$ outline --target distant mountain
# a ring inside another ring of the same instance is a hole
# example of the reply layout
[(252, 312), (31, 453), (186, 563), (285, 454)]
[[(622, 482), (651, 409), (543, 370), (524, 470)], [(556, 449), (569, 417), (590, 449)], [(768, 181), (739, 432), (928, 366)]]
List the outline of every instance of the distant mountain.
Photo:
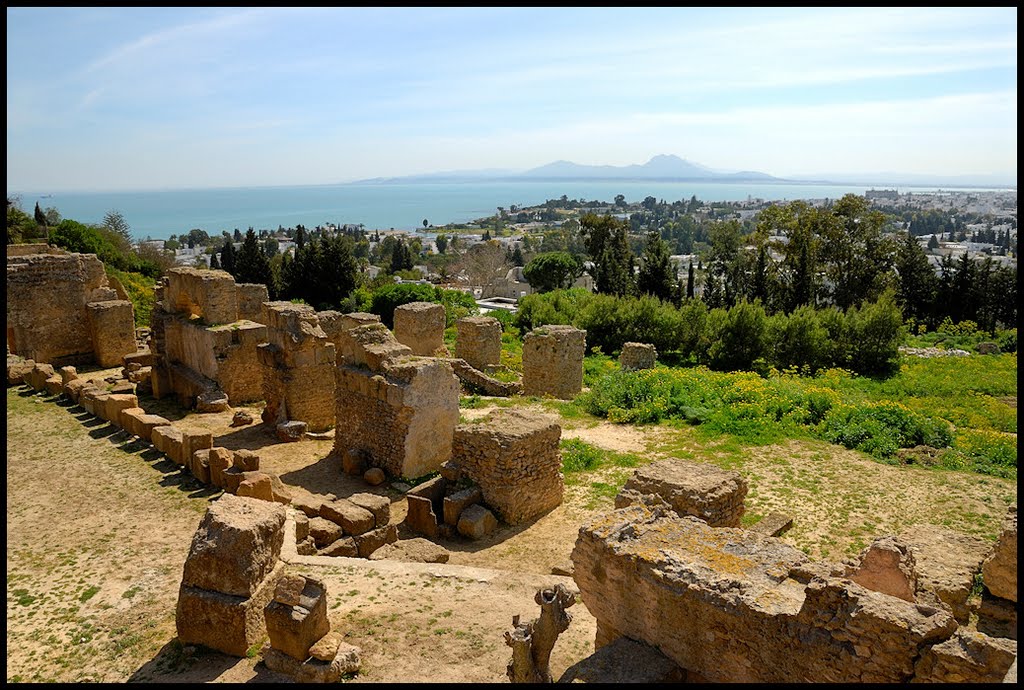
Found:
[(531, 179), (649, 179), (672, 180), (710, 180), (729, 181), (748, 180), (779, 181), (774, 177), (765, 173), (748, 171), (729, 173), (717, 172), (705, 166), (693, 163), (675, 156), (662, 154), (652, 157), (648, 162), (642, 165), (615, 166), (605, 165), (598, 166), (577, 164), (569, 161), (558, 161), (523, 172), (521, 177)]
[(843, 184), (870, 185), (941, 187), (1017, 187), (1016, 175), (999, 174), (939, 175), (908, 173), (881, 172), (879, 173), (825, 173), (810, 175), (795, 175), (785, 178), (795, 182), (836, 183)]

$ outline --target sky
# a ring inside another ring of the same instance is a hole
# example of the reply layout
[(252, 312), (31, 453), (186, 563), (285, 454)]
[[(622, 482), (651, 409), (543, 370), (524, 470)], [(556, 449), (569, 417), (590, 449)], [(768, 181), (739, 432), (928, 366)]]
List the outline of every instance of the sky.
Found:
[(589, 165), (630, 165), (666, 153), (721, 171), (755, 170), (777, 176), (895, 172), (934, 175), (1004, 175), (1017, 184), (1017, 8), (325, 8), (7, 8), (7, 190), (89, 191), (320, 184), (445, 171), (487, 169), (525, 170), (561, 159)]

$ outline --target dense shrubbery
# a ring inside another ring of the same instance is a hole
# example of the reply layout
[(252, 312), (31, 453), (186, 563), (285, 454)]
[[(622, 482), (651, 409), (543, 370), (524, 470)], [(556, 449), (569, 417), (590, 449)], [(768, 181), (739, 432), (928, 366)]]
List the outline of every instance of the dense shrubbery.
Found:
[(753, 370), (765, 373), (769, 368), (796, 369), (811, 374), (825, 368), (839, 367), (870, 375), (892, 373), (898, 363), (898, 348), (905, 336), (900, 312), (890, 294), (851, 310), (800, 308), (791, 314), (767, 315), (760, 302), (741, 301), (731, 308), (708, 309), (701, 301), (689, 300), (679, 308), (650, 296), (624, 297), (589, 293), (579, 288), (529, 295), (522, 299), (515, 323), (524, 332), (544, 324), (571, 324), (587, 331), (587, 346), (608, 353), (618, 352), (626, 341), (653, 343), (660, 353), (674, 353), (681, 359), (722, 371)]
[(49, 239), (50, 243), (72, 252), (95, 254), (105, 265), (124, 271), (140, 273), (154, 279), (161, 275), (163, 269), (157, 262), (145, 259), (135, 252), (118, 234), (107, 228), (82, 224), (76, 221), (66, 219), (50, 230)]
[(380, 316), (383, 323), (389, 328), (394, 328), (394, 311), (396, 307), (413, 302), (433, 302), (443, 304), (446, 314), (446, 328), (452, 326), (457, 319), (478, 313), (478, 309), (472, 295), (462, 291), (439, 288), (428, 284), (408, 283), (381, 286), (363, 297), (364, 301), (368, 296), (368, 302), (361, 303), (360, 308)]
[(156, 280), (144, 274), (121, 271), (106, 265), (105, 269), (107, 274), (118, 280), (125, 289), (133, 306), (134, 318), (136, 327), (146, 327), (150, 325), (152, 309), (155, 303), (155, 296), (154, 291)]

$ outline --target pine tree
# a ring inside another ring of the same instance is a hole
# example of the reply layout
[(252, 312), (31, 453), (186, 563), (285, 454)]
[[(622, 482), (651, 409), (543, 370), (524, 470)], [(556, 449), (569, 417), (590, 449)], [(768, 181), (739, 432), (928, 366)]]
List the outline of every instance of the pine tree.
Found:
[(236, 253), (232, 242), (227, 241), (221, 251), (221, 258), (220, 262), (221, 268), (234, 276), (235, 275)]
[(689, 264), (687, 281), (686, 290), (686, 297), (691, 300), (694, 296), (694, 287), (695, 289), (694, 281), (695, 277), (693, 264), (691, 259)]
[(217, 257), (217, 253), (215, 252), (210, 255), (210, 269), (220, 269), (220, 264)]
[(652, 295), (664, 301), (671, 301), (676, 281), (670, 258), (667, 245), (657, 232), (648, 232), (646, 245), (642, 257), (637, 279), (637, 288), (638, 292)]

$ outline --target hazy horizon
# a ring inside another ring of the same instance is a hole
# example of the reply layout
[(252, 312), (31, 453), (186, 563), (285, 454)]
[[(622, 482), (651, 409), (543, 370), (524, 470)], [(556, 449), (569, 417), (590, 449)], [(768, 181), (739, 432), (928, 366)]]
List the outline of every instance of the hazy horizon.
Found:
[(453, 171), (495, 169), (523, 171), (564, 160), (583, 165), (629, 166), (666, 153), (718, 171), (754, 171), (793, 180), (888, 176), (1009, 179), (1016, 185), (1016, 8), (201, 8), (7, 8), (7, 190), (83, 192), (325, 185)]

